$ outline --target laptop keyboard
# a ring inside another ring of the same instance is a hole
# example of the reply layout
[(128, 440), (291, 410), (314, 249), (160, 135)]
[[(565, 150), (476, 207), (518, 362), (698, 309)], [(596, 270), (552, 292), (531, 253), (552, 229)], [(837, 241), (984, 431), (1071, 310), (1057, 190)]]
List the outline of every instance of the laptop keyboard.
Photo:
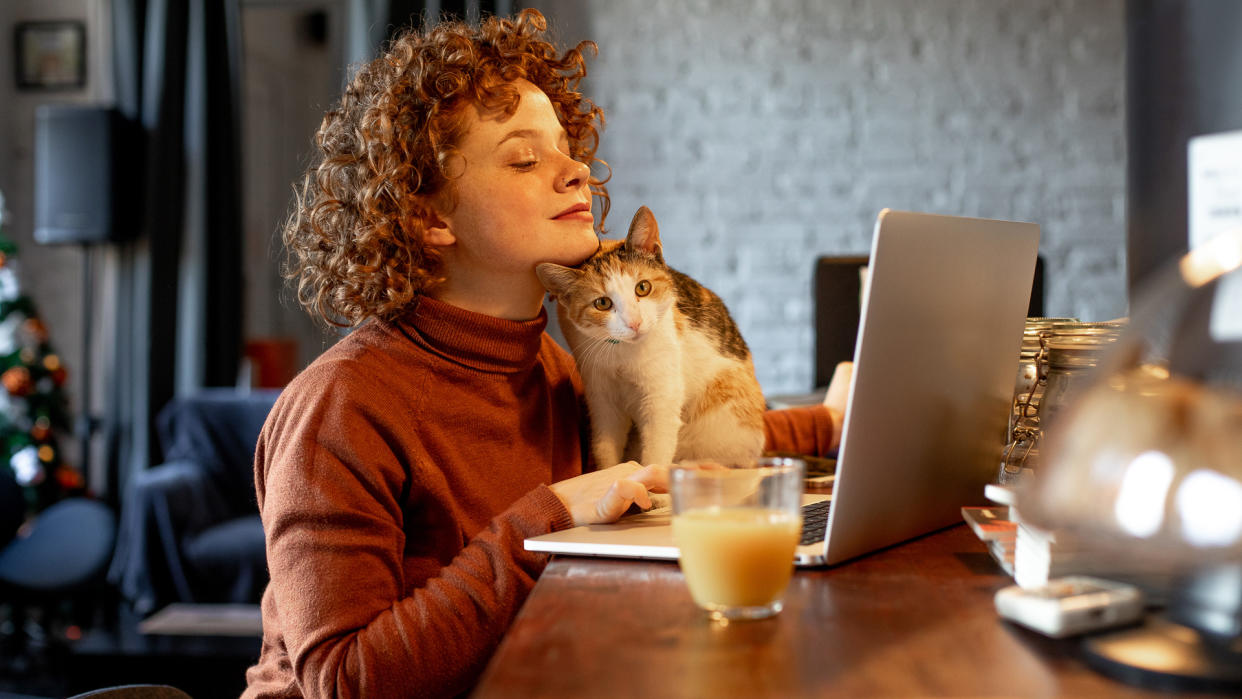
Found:
[[(800, 545), (807, 545), (823, 542), (826, 532), (826, 524), (832, 500), (825, 500), (802, 506), (801, 511), (803, 519), (801, 534)], [(653, 507), (644, 513), (651, 515), (672, 514), (671, 497), (666, 494), (651, 494)], [(643, 513), (636, 506), (631, 508), (632, 513)]]
[(805, 505), (801, 508), (803, 517), (802, 533), (799, 545), (806, 545), (818, 543), (824, 540), (826, 532), (826, 524), (832, 500), (826, 500)]

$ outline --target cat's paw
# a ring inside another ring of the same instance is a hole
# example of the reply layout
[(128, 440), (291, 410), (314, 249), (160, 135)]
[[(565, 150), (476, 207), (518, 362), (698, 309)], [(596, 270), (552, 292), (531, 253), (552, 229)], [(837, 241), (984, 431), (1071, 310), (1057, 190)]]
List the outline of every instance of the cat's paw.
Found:
[(653, 506), (646, 511), (650, 512), (659, 510), (662, 511), (672, 509), (672, 498), (671, 494), (665, 493), (649, 493), (649, 497)]

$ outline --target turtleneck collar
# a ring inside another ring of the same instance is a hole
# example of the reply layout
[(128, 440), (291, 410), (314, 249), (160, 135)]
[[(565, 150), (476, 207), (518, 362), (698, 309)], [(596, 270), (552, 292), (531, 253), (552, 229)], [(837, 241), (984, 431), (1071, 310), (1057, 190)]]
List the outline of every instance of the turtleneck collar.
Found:
[(547, 324), (546, 310), (541, 309), (537, 317), (528, 321), (511, 321), (465, 310), (430, 297), (420, 297), (399, 321), (400, 329), (415, 343), (451, 361), (482, 371), (502, 373), (512, 373), (526, 370), (533, 366), (542, 344), (542, 334)]

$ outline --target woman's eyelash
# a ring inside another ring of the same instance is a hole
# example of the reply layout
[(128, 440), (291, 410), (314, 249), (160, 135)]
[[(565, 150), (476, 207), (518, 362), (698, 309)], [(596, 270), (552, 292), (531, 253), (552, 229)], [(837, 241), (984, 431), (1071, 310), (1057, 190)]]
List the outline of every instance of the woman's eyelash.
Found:
[(509, 166), (519, 170), (529, 170), (534, 168), (538, 161), (534, 160), (527, 160), (513, 163)]

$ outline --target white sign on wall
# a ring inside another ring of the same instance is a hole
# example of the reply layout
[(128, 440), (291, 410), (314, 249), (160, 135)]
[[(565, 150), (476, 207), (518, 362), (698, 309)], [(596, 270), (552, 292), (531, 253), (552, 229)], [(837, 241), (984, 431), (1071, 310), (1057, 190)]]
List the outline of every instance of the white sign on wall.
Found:
[[(1189, 248), (1194, 249), (1216, 236), (1231, 231), (1242, 231), (1242, 130), (1191, 138), (1188, 149), (1189, 197)], [(1236, 271), (1223, 280), (1217, 289), (1211, 315), (1210, 332), (1217, 341), (1242, 341), (1242, 271)]]

